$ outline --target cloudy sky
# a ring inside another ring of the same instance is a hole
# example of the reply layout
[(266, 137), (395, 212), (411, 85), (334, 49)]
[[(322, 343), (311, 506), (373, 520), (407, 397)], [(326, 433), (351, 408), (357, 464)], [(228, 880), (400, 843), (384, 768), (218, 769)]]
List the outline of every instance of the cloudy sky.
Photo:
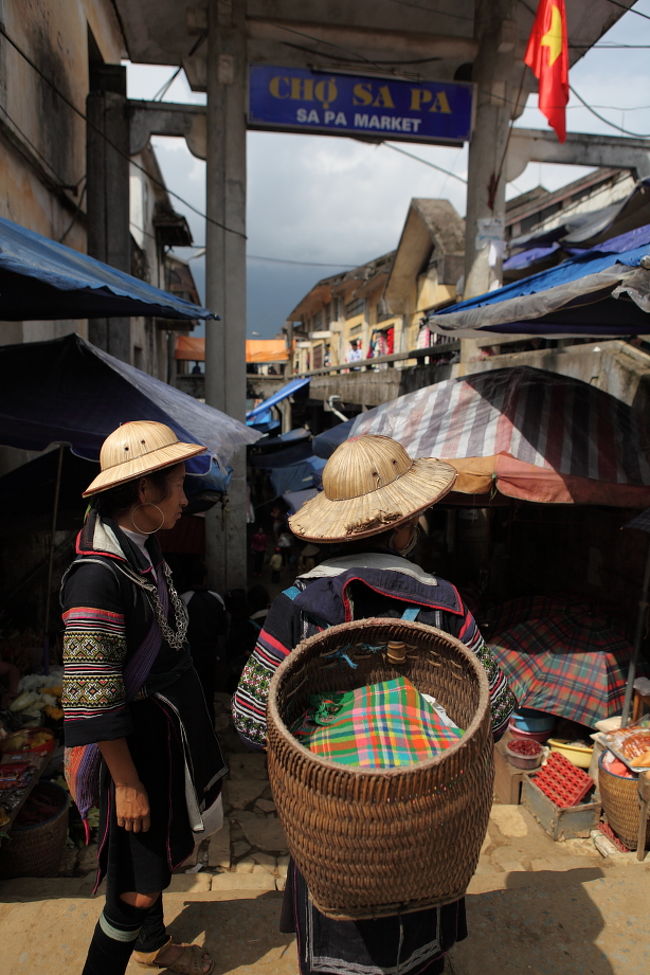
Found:
[[(411, 197), (448, 198), (464, 216), (467, 150), (406, 143), (391, 143), (423, 160), (414, 160), (386, 145), (375, 146), (347, 138), (254, 132), (248, 133), (248, 295), (248, 336), (273, 337), (298, 301), (318, 279), (386, 252), (396, 247)], [(567, 130), (622, 136), (621, 128), (628, 133), (650, 138), (650, 0), (640, 0), (570, 72), (570, 85), (592, 110), (587, 110), (573, 93), (567, 109)], [(154, 138), (154, 145), (168, 187), (203, 213), (205, 206), (205, 166), (190, 155), (183, 140)], [(540, 184), (552, 190), (590, 171), (584, 168), (532, 163), (507, 191), (509, 198)], [(157, 98), (176, 69), (129, 64), (127, 93), (134, 98)], [(191, 92), (182, 72), (163, 95), (165, 101), (202, 103), (205, 96)], [(175, 198), (174, 207), (188, 217), (196, 245), (204, 244), (204, 220)], [(544, 129), (546, 121), (536, 108), (536, 96), (532, 96), (517, 125)], [(197, 257), (191, 264), (201, 290), (204, 282), (203, 260)], [(178, 254), (186, 259), (194, 252), (183, 249)], [(432, 168), (431, 164), (448, 170), (448, 175)]]

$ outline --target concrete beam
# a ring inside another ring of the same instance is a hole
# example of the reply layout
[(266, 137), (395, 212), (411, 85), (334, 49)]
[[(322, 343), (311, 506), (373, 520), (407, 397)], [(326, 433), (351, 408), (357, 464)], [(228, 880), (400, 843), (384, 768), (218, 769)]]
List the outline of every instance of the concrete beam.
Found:
[(508, 181), (518, 179), (530, 161), (599, 167), (629, 169), (634, 171), (638, 180), (650, 176), (650, 140), (619, 136), (578, 133), (568, 133), (565, 143), (559, 143), (554, 133), (548, 131), (523, 128), (514, 128), (511, 132), (507, 155), (506, 176)]
[(164, 103), (141, 100), (129, 100), (130, 134), (130, 154), (134, 155), (143, 150), (152, 135), (181, 137), (185, 139), (191, 153), (198, 158), (205, 160), (207, 156), (207, 143), (206, 110), (205, 106), (177, 103)]
[(474, 61), (478, 51), (478, 43), (474, 38), (401, 30), (380, 29), (375, 26), (366, 27), (330, 24), (321, 22), (258, 18), (248, 17), (246, 23), (247, 34), (250, 41), (261, 41), (267, 44), (276, 43), (286, 45), (292, 38), (297, 44), (308, 39), (312, 46), (320, 43), (348, 50), (368, 52), (375, 57), (381, 56), (388, 52), (395, 58), (402, 56), (418, 58)]

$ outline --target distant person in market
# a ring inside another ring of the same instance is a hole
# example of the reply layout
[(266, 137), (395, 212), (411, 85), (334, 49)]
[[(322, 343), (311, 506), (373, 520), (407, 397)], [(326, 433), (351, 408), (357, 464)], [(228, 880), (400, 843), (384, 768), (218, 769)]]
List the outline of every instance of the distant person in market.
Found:
[[(323, 490), (290, 518), (290, 527), (300, 541), (317, 543), (326, 557), (274, 600), (255, 649), (242, 674), (233, 702), (234, 723), (242, 739), (257, 749), (266, 747), (266, 709), (270, 681), (279, 664), (301, 641), (327, 627), (355, 619), (371, 617), (402, 617), (407, 609), (421, 623), (437, 627), (460, 640), (482, 662), (488, 676), (493, 735), (497, 740), (504, 732), (516, 703), (474, 620), (453, 584), (425, 572), (407, 558), (416, 546), (420, 513), (446, 496), (452, 487), (457, 473), (449, 465), (432, 458), (411, 459), (399, 443), (383, 436), (363, 436), (346, 441), (334, 451), (323, 471)], [(353, 921), (333, 920), (320, 913), (312, 902), (304, 879), (293, 862), (289, 866), (280, 930), (296, 934), (301, 975), (352, 973), (366, 975), (389, 972), (404, 975), (436, 975), (444, 970), (444, 954), (467, 934), (464, 898), (442, 907), (375, 920)]]
[(227, 640), (228, 618), (224, 600), (221, 595), (207, 585), (207, 570), (204, 562), (199, 557), (192, 557), (186, 570), (187, 586), (179, 586), (181, 598), (187, 608), (189, 621), (187, 635), (193, 662), (201, 683), (210, 714), (214, 715), (215, 692), (227, 690), (229, 673), (226, 644)]
[(185, 975), (207, 975), (215, 968), (212, 958), (198, 945), (175, 944), (165, 929), (162, 892), (170, 883), (172, 871), (192, 854), (195, 842), (209, 833), (212, 815), (219, 815), (221, 781), (227, 771), (186, 639), (188, 621), (186, 607), (174, 589), (170, 569), (162, 556), (156, 532), (174, 527), (188, 502), (184, 492), (185, 461), (206, 449), (199, 444), (180, 442), (169, 426), (148, 420), (125, 423), (107, 437), (100, 451), (100, 472), (83, 494), (90, 499), (89, 511), (76, 541), (76, 556), (62, 581), (64, 681), (63, 694), (66, 775), (73, 797), (84, 820), (91, 805), (100, 806), (97, 885), (106, 876), (106, 900), (93, 934), (82, 975), (123, 975), (132, 955), (143, 965)]

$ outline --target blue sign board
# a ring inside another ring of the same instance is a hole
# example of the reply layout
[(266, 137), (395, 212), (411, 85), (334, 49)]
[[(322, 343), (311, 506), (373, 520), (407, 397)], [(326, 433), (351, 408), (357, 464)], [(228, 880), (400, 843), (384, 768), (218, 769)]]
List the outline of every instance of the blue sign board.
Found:
[(356, 76), (291, 68), (256, 65), (249, 68), (249, 127), (298, 132), (318, 132), (333, 135), (360, 136), (383, 140), (408, 140), (417, 142), (460, 145), (470, 138), (473, 119), (473, 86), (467, 83), (406, 81), (370, 76)]

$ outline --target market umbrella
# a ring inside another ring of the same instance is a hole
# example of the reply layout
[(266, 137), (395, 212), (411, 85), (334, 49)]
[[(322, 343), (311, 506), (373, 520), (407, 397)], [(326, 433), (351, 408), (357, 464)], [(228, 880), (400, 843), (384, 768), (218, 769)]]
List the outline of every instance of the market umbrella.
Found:
[[(45, 619), (49, 619), (55, 534), (67, 447), (79, 458), (97, 462), (102, 442), (108, 434), (123, 422), (134, 419), (145, 419), (164, 423), (172, 428), (180, 440), (206, 444), (208, 453), (189, 460), (186, 465), (189, 474), (219, 476), (223, 491), (227, 490), (230, 473), (229, 463), (238, 449), (259, 439), (260, 434), (234, 418), (194, 398), (98, 348), (75, 333), (58, 339), (0, 346), (0, 370), (4, 379), (0, 393), (0, 444), (39, 452), (54, 444), (58, 444), (54, 493)], [(46, 665), (48, 648), (44, 647), (44, 661)]]
[[(0, 369), (3, 379), (0, 395), (0, 444), (39, 452), (54, 443), (67, 444), (78, 457), (97, 461), (102, 442), (121, 423), (134, 419), (154, 420), (169, 425), (181, 440), (206, 444), (210, 454), (224, 471), (238, 449), (259, 439), (260, 434), (236, 419), (186, 394), (180, 390), (107, 353), (74, 333), (57, 339), (0, 346)], [(200, 456), (186, 464), (189, 473), (207, 473), (210, 459)]]
[(576, 603), (572, 606), (558, 607), (550, 614), (545, 613), (515, 623), (495, 633), (489, 642), (495, 657), (505, 673), (519, 706), (539, 710), (590, 726), (599, 720), (620, 712), (624, 698), (628, 664), (633, 652), (632, 645), (610, 619), (587, 604)]
[(627, 507), (650, 506), (650, 468), (632, 409), (625, 403), (585, 382), (545, 370), (528, 367), (490, 369), (472, 375), (445, 380), (400, 397), (357, 416), (348, 435), (383, 434), (400, 442), (412, 457), (433, 456), (447, 461), (459, 471), (453, 492), (485, 496), (497, 492), (511, 498), (535, 502), (597, 504)]

